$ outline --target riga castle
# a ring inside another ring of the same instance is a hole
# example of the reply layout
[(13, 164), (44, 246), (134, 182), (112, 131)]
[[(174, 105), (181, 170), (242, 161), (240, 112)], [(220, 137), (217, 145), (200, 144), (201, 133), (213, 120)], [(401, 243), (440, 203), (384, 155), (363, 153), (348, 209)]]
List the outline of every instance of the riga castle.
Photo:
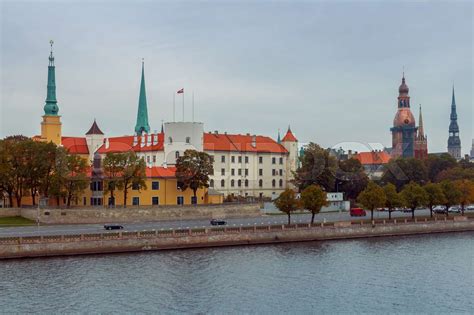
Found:
[[(225, 196), (270, 197), (278, 196), (288, 186), (297, 167), (298, 141), (289, 127), (283, 138), (276, 141), (269, 137), (251, 134), (229, 134), (225, 132), (205, 132), (203, 122), (167, 122), (161, 125), (161, 132), (155, 133), (150, 132), (146, 94), (144, 64), (142, 63), (137, 119), (133, 135), (117, 137), (110, 136), (103, 132), (95, 120), (84, 136), (66, 136), (62, 134), (62, 124), (56, 97), (56, 86), (54, 56), (52, 50), (49, 56), (47, 95), (40, 135), (34, 138), (43, 141), (50, 141), (67, 149), (70, 153), (82, 156), (90, 162), (99, 157), (103, 158), (107, 153), (133, 151), (145, 160), (147, 167), (147, 174), (166, 174), (174, 177), (176, 159), (186, 150), (191, 149), (205, 152), (212, 156), (215, 173), (211, 176), (209, 191)], [(167, 204), (191, 203), (190, 200), (172, 198)], [(139, 204), (151, 204), (151, 200), (139, 201)], [(83, 205), (90, 205), (85, 197)]]

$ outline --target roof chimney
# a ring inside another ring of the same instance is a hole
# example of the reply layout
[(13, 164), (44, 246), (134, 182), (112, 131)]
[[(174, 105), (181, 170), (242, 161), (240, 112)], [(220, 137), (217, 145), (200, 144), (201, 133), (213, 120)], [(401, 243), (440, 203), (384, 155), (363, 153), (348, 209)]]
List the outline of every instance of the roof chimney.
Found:
[(144, 134), (141, 136), (140, 143), (140, 147), (144, 147), (146, 143), (146, 134)]
[(253, 135), (252, 138), (251, 142), (251, 146), (255, 148), (256, 146), (256, 135)]
[(149, 133), (146, 145), (149, 146), (151, 146), (152, 142), (152, 135), (150, 134)]
[(136, 146), (138, 143), (138, 138), (136, 134), (133, 139), (133, 145), (131, 146)]
[(110, 144), (109, 142), (109, 138), (106, 138), (105, 141), (105, 148), (108, 149)]

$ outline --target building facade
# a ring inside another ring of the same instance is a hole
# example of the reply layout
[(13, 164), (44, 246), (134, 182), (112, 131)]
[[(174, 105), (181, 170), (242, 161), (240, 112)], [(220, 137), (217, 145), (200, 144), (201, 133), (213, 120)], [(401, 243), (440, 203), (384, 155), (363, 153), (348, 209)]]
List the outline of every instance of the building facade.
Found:
[[(51, 50), (48, 72), (48, 91), (40, 136), (34, 137), (39, 140), (50, 141), (67, 149), (70, 153), (82, 156), (92, 164), (97, 153), (102, 159), (107, 153), (133, 151), (146, 162), (147, 175), (168, 173), (175, 168), (176, 159), (189, 149), (208, 153), (213, 159), (214, 172), (210, 177), (210, 188), (215, 196), (236, 196), (260, 198), (265, 197), (275, 197), (288, 187), (298, 164), (298, 141), (290, 127), (280, 143), (267, 136), (251, 134), (229, 134), (225, 132), (205, 132), (203, 122), (167, 122), (162, 125), (161, 132), (150, 132), (145, 83), (144, 65), (142, 61), (141, 77), (136, 124), (132, 135), (116, 137), (106, 135), (95, 120), (84, 136), (75, 137), (63, 136), (61, 132), (61, 126), (56, 97), (54, 58)], [(146, 192), (135, 192), (144, 196), (145, 203), (150, 205), (152, 197), (158, 197), (167, 204), (176, 204), (179, 196), (174, 192), (169, 196), (148, 196)], [(91, 196), (85, 196), (84, 202), (98, 204), (98, 200), (91, 191)], [(212, 202), (206, 196), (207, 192), (203, 190), (198, 201)], [(104, 195), (99, 203), (108, 203)], [(172, 177), (167, 176), (164, 180), (172, 182)], [(132, 191), (130, 202), (136, 197)], [(186, 205), (189, 196), (184, 196)], [(168, 184), (158, 184), (167, 188)], [(168, 194), (174, 191), (167, 189)]]
[(448, 153), (453, 157), (458, 160), (462, 158), (461, 151), (461, 141), (459, 135), (459, 127), (457, 121), (457, 115), (455, 97), (454, 88), (453, 86), (452, 95), (452, 100), (450, 118), (449, 132), (448, 145)]

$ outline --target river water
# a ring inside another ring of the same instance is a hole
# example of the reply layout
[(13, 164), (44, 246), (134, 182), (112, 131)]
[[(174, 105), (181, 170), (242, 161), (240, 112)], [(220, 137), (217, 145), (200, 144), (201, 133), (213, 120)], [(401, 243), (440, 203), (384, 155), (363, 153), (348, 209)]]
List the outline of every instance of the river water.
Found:
[(171, 314), (182, 313), (204, 313), (221, 314), (250, 313), (267, 314), (290, 313), (294, 314), (325, 313), (331, 314), (348, 313), (472, 313), (474, 309), (474, 233), (460, 233), (351, 240), (297, 243), (259, 246), (180, 250), (153, 252), (12, 260), (0, 261), (0, 313), (121, 313), (126, 314), (149, 313)]

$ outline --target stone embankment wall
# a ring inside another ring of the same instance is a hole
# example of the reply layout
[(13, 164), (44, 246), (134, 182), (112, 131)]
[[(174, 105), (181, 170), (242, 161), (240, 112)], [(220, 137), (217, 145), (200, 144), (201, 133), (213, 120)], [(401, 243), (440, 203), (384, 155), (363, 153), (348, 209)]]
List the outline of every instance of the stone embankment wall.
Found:
[[(202, 219), (221, 218), (244, 217), (253, 217), (262, 215), (259, 203), (244, 204), (223, 204), (215, 205), (151, 207), (109, 208), (81, 208), (59, 209), (40, 209), (40, 222), (47, 224), (77, 224), (100, 223), (141, 222), (182, 219)], [(36, 221), (37, 215), (37, 209), (31, 208), (23, 208), (21, 209), (0, 209), (0, 213), (6, 212), (10, 214), (2, 216), (13, 216), (18, 215)]]
[(419, 221), (395, 220), (378, 222), (374, 225), (362, 222), (339, 222), (335, 223), (279, 225), (260, 226), (204, 228), (199, 229), (159, 230), (136, 232), (118, 232), (86, 234), (15, 237), (6, 237), (0, 238), (0, 258), (14, 258), (101, 253), (109, 253), (204, 247), (242, 245), (305, 241), (310, 241), (372, 237), (406, 235), (463, 231), (474, 231), (474, 220), (466, 217), (458, 217), (448, 220), (427, 220)]

